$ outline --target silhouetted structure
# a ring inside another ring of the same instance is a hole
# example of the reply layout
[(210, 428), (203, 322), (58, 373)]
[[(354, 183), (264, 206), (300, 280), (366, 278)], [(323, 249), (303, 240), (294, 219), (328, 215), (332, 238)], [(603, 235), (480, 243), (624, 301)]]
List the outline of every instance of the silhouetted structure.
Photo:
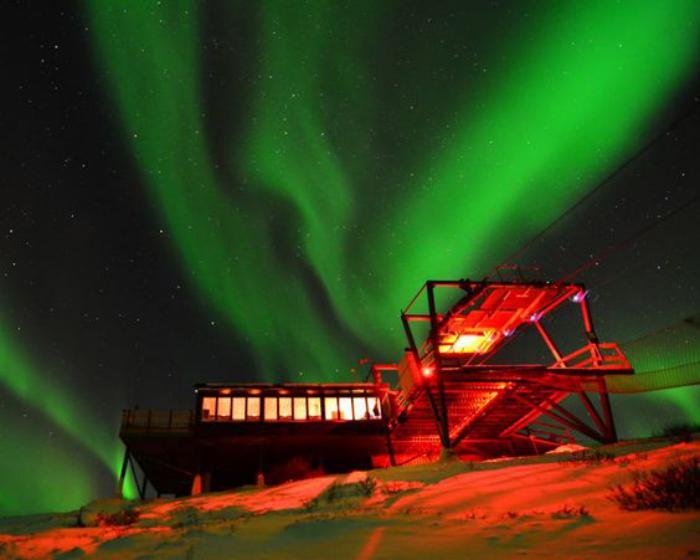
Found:
[[(373, 364), (372, 382), (335, 384), (197, 384), (195, 411), (125, 410), (120, 435), (126, 447), (120, 486), (130, 465), (143, 498), (149, 481), (157, 493), (187, 494), (265, 481), (274, 483), (322, 472), (337, 472), (424, 460), (446, 451), (462, 456), (477, 457), (540, 453), (574, 440), (574, 433), (599, 442), (615, 442), (616, 433), (606, 385), (606, 376), (633, 374), (632, 368), (616, 344), (600, 343), (594, 331), (584, 285), (573, 283), (459, 280), (426, 282), (401, 316), (409, 346), (398, 364)], [(582, 328), (572, 330), (571, 308), (579, 314)], [(565, 407), (563, 401), (573, 394), (579, 406)], [(388, 376), (396, 377), (393, 386), (383, 380)]]

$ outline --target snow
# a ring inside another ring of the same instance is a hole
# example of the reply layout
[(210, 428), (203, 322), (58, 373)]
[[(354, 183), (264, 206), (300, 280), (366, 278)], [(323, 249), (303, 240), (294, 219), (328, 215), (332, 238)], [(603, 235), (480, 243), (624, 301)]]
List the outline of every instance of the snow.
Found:
[(589, 448), (575, 443), (569, 443), (556, 447), (556, 448), (546, 452), (548, 454), (557, 454), (584, 451)]
[(576, 448), (556, 455), (513, 459), (494, 463), (464, 463), (454, 459), (428, 464), (314, 478), (267, 488), (248, 488), (187, 498), (154, 500), (134, 505), (139, 513), (138, 522), (128, 526), (76, 527), (77, 513), (0, 519), (0, 557), (36, 559), (58, 557), (133, 558), (230, 558), (309, 559), (478, 558), (540, 557), (545, 558), (682, 558), (700, 554), (700, 512), (624, 512), (607, 498), (611, 485), (628, 482), (634, 471), (661, 467), (675, 460), (700, 455), (700, 440), (683, 443), (648, 441), (607, 446), (597, 460), (580, 460)]

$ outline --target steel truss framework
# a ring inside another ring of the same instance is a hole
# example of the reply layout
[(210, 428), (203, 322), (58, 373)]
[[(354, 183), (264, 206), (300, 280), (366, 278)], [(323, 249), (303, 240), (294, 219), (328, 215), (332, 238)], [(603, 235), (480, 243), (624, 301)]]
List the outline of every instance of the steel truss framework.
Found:
[[(464, 442), (475, 444), (486, 441), (529, 440), (537, 451), (561, 443), (573, 441), (573, 431), (598, 442), (615, 442), (617, 436), (606, 384), (606, 376), (632, 374), (633, 370), (616, 344), (601, 343), (595, 333), (584, 285), (576, 283), (458, 281), (427, 281), (401, 314), (408, 345), (407, 353), (399, 365), (374, 365), (375, 380), (380, 380), (382, 372), (393, 370), (399, 374), (396, 402), (397, 416), (403, 423), (392, 426), (395, 439), (416, 440), (427, 436), (425, 424), (418, 426), (414, 418), (421, 408), (430, 410), (434, 421), (433, 427), (443, 448), (453, 448)], [(586, 344), (567, 355), (563, 354), (545, 324), (551, 315), (568, 301), (579, 306)], [(535, 330), (553, 358), (550, 363), (522, 363), (496, 364), (495, 356), (526, 329)], [(457, 294), (457, 301), (445, 310), (438, 309), (437, 290), (451, 290)], [(577, 398), (589, 421), (562, 404), (570, 394)], [(428, 329), (423, 342), (419, 347), (416, 326), (421, 323)], [(419, 313), (414, 311), (422, 295), (428, 312)]]
[[(117, 489), (121, 492), (130, 468), (139, 495), (143, 500), (148, 492), (181, 494), (206, 492), (214, 479), (218, 488), (251, 482), (247, 474), (263, 473), (262, 448), (268, 449), (267, 472), (298, 454), (318, 453), (323, 443), (324, 465), (337, 470), (355, 464), (365, 456), (384, 464), (403, 464), (440, 449), (481, 456), (543, 452), (574, 439), (574, 433), (598, 442), (616, 442), (617, 436), (606, 383), (610, 376), (632, 375), (632, 368), (616, 344), (601, 343), (594, 330), (584, 285), (572, 283), (485, 281), (427, 281), (401, 315), (408, 346), (399, 364), (373, 364), (374, 384), (347, 384), (347, 397), (372, 388), (381, 404), (381, 419), (376, 422), (345, 422), (343, 418), (277, 422), (265, 421), (266, 411), (255, 421), (204, 422), (201, 417), (205, 395), (231, 400), (232, 392), (291, 391), (315, 391), (319, 396), (338, 386), (299, 384), (278, 387), (214, 384), (199, 386), (195, 411), (125, 410), (120, 435), (126, 447)], [(569, 353), (562, 352), (561, 337), (550, 317), (569, 301), (579, 308), (584, 343)], [(535, 364), (511, 342), (529, 331), (541, 341), (549, 358)], [(398, 385), (393, 389), (383, 382), (382, 375), (391, 372), (398, 375)]]

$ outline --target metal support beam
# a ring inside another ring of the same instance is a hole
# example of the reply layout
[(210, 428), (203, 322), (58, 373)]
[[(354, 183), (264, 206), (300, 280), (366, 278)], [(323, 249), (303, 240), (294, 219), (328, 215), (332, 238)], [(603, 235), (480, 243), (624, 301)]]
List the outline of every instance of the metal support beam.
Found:
[(144, 498), (145, 500), (148, 481), (145, 471), (143, 471), (143, 478), (140, 490), (140, 495), (143, 500)]
[(437, 384), (439, 397), (440, 417), (440, 424), (441, 440), (444, 448), (450, 448), (449, 425), (446, 400), (445, 397), (443, 374), (440, 361), (439, 342), (439, 329), (436, 308), (433, 282), (427, 282), (427, 294), (431, 326), (431, 330), (430, 335), (433, 355), (435, 374), (437, 377)]
[[(512, 394), (513, 398), (546, 415), (560, 423), (588, 436), (597, 441), (602, 441), (605, 439), (601, 435), (594, 430), (583, 423), (574, 416), (574, 422), (565, 416), (560, 416), (551, 410), (540, 405), (532, 402), (516, 394)], [(567, 416), (573, 416), (567, 411)], [(557, 405), (556, 405), (558, 409), (563, 410)], [(551, 401), (549, 404), (551, 407)]]
[(602, 434), (606, 434), (610, 431), (608, 427), (600, 416), (598, 412), (588, 396), (584, 391), (579, 391), (578, 394), (588, 413), (590, 417), (594, 422)]
[(557, 365), (564, 365), (563, 361), (562, 356), (556, 345), (548, 333), (540, 322), (541, 321), (535, 321), (535, 326), (537, 330), (545, 342), (556, 361)]
[(607, 426), (607, 442), (617, 442), (617, 434), (608, 393), (605, 379), (602, 377), (598, 379), (599, 389), (599, 398), (603, 411), (605, 422)]
[(409, 322), (404, 312), (401, 316), (403, 326), (404, 326), (405, 333), (409, 342), (410, 349), (415, 359), (417, 365), (420, 366), (420, 355)]
[(425, 391), (432, 409), (441, 444), (445, 447), (449, 447), (449, 434), (444, 432), (443, 431), (443, 420), (441, 414), (441, 408), (432, 393), (427, 383), (424, 383), (424, 389)]
[(585, 422), (580, 419), (575, 415), (563, 407), (559, 404), (548, 397), (544, 397), (545, 402), (553, 409), (557, 412), (582, 428), (590, 430), (594, 432), (593, 428), (589, 427)]
[(120, 497), (123, 497), (123, 489), (129, 461), (129, 452), (128, 447), (125, 447), (124, 457), (121, 468), (118, 482), (117, 493)]
[(590, 341), (594, 343), (598, 343), (598, 338), (595, 332), (591, 316), (588, 300), (585, 294), (580, 303), (581, 312), (585, 330), (587, 337)]
[[(135, 484), (139, 492), (139, 496), (143, 501), (144, 495), (141, 486), (139, 483), (137, 474), (135, 466), (135, 462), (132, 456), (129, 454), (129, 463), (131, 467), (132, 476), (133, 476)], [(145, 472), (144, 475), (145, 478)]]

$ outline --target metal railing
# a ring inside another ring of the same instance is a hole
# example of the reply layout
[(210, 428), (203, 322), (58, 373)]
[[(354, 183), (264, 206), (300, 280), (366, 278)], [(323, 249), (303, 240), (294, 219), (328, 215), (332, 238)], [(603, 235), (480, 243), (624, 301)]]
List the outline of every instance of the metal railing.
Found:
[(585, 345), (577, 350), (562, 358), (562, 364), (555, 367), (570, 368), (601, 369), (631, 369), (629, 362), (616, 343), (604, 343), (596, 344), (590, 343)]
[(121, 428), (121, 432), (186, 432), (191, 430), (194, 424), (194, 413), (190, 410), (168, 410), (136, 409), (128, 409), (123, 411)]

